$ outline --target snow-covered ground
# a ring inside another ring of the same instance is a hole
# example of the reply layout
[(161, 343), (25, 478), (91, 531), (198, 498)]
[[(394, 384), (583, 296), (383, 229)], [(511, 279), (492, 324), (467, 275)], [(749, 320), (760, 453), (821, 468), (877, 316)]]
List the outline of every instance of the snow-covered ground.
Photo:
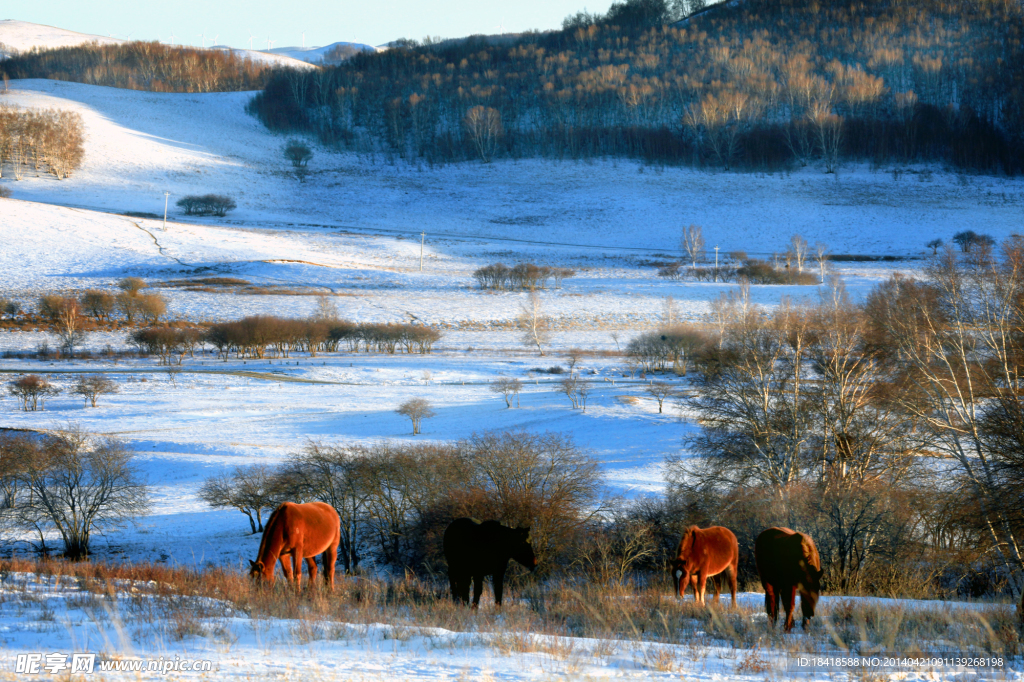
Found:
[[(788, 174), (758, 175), (652, 168), (619, 159), (580, 163), (537, 160), (431, 167), (317, 148), (306, 183), (297, 181), (281, 154), (285, 138), (270, 133), (243, 111), (251, 93), (166, 95), (39, 80), (14, 82), (0, 104), (75, 109), (86, 119), (85, 165), (69, 180), (0, 178), (16, 199), (0, 201), (0, 296), (31, 306), (41, 292), (111, 287), (122, 276), (141, 276), (168, 297), (171, 316), (195, 320), (230, 319), (257, 312), (299, 317), (313, 312), (317, 293), (329, 294), (342, 316), (359, 321), (424, 322), (446, 330), (435, 354), (425, 356), (348, 354), (226, 363), (207, 355), (187, 360), (173, 376), (151, 361), (45, 361), (2, 357), (0, 373), (45, 372), (66, 390), (80, 371), (106, 371), (122, 389), (89, 409), (68, 393), (48, 401), (45, 412), (21, 413), (11, 398), (0, 398), (0, 427), (47, 428), (70, 422), (127, 440), (138, 452), (154, 492), (154, 511), (137, 525), (94, 540), (100, 555), (191, 564), (243, 565), (259, 544), (240, 513), (209, 510), (195, 495), (204, 478), (246, 462), (278, 463), (312, 439), (343, 443), (414, 439), (395, 407), (408, 397), (428, 397), (437, 411), (417, 440), (461, 438), (481, 429), (516, 428), (569, 432), (599, 460), (608, 488), (624, 495), (659, 492), (663, 485), (663, 462), (695, 428), (669, 403), (662, 415), (641, 382), (625, 376), (617, 351), (637, 332), (673, 320), (702, 321), (710, 300), (736, 285), (664, 281), (644, 259), (663, 260), (677, 254), (680, 226), (701, 223), (710, 246), (765, 255), (784, 250), (792, 233), (827, 243), (834, 253), (921, 255), (924, 242), (969, 228), (1001, 239), (1019, 228), (1024, 184), (1014, 179), (957, 175), (934, 169), (844, 168), (836, 178), (810, 167)], [(673, 671), (654, 671), (635, 645), (613, 647), (615, 654), (560, 658), (538, 654), (505, 655), (483, 634), (415, 631), (396, 637), (391, 625), (337, 626), (338, 638), (305, 643), (293, 638), (295, 623), (224, 614), (208, 625), (228, 635), (173, 642), (144, 637), (139, 642), (77, 608), (71, 588), (41, 584), (41, 614), (30, 605), (0, 607), (0, 637), (10, 652), (98, 647), (126, 655), (216, 657), (222, 672), (211, 678), (298, 677), (315, 651), (314, 677), (378, 679), (386, 669), (393, 679), (737, 679), (738, 662), (751, 652), (711, 647), (699, 661), (679, 647)], [(539, 297), (556, 330), (543, 357), (523, 345), (512, 327), (526, 294), (480, 292), (471, 273), (485, 263), (523, 261), (572, 266), (578, 275)], [(564, 363), (567, 349), (586, 349), (580, 368), (596, 387), (585, 413), (573, 409), (538, 369)], [(835, 265), (855, 299), (897, 269), (914, 271), (921, 260)], [(190, 291), (160, 283), (202, 276), (229, 276), (302, 295)], [(230, 194), (240, 205), (227, 219), (187, 219), (173, 205), (183, 194)], [(509, 410), (486, 383), (503, 374), (525, 380), (521, 407)], [(818, 287), (755, 287), (753, 301), (771, 307), (785, 297), (814, 300)], [(0, 351), (26, 352), (54, 338), (39, 331), (0, 332)], [(779, 659), (766, 675), (773, 679), (835, 679), (834, 671), (799, 671)], [(103, 332), (88, 337), (87, 349), (125, 348), (124, 332)], [(163, 215), (165, 191), (170, 193), (169, 221), (120, 215), (130, 211)], [(590, 652), (605, 645), (578, 640), (576, 650)], [(421, 231), (426, 233), (423, 271), (419, 271)], [(743, 603), (756, 608), (760, 595), (743, 595)]]
[(2, 181), (21, 199), (104, 210), (163, 212), (165, 190), (171, 193), (171, 204), (185, 194), (215, 192), (234, 196), (240, 207), (230, 216), (235, 223), (253, 226), (311, 223), (429, 235), (484, 238), (514, 249), (526, 242), (557, 243), (606, 255), (669, 253), (677, 251), (680, 227), (690, 223), (703, 225), (708, 247), (762, 253), (784, 251), (792, 234), (801, 233), (811, 243), (824, 242), (836, 253), (920, 255), (926, 242), (937, 237), (948, 240), (965, 226), (1000, 239), (1021, 226), (1022, 186), (1019, 180), (914, 169), (895, 177), (890, 170), (851, 166), (832, 177), (811, 166), (792, 173), (758, 174), (711, 172), (680, 168), (655, 169), (620, 159), (583, 162), (536, 160), (457, 164), (431, 169), (421, 164), (387, 163), (384, 157), (316, 149), (307, 182), (298, 182), (282, 154), (285, 138), (271, 133), (243, 111), (251, 93), (159, 94), (37, 80), (15, 82), (3, 101), (23, 106), (72, 108), (84, 114), (88, 139), (84, 167), (68, 180), (42, 178), (19, 182)]
[[(393, 623), (332, 621), (309, 616), (299, 621), (251, 616), (225, 602), (199, 597), (169, 599), (152, 594), (155, 584), (118, 581), (103, 594), (90, 594), (77, 579), (7, 573), (0, 581), (0, 628), (5, 654), (0, 668), (9, 675), (16, 674), (19, 654), (55, 654), (54, 663), (72, 663), (71, 653), (98, 653), (89, 679), (116, 680), (155, 677), (155, 672), (101, 671), (101, 666), (169, 665), (161, 679), (396, 680), (772, 680), (776, 679), (816, 681), (877, 679), (896, 680), (1019, 680), (1024, 678), (1012, 663), (1005, 669), (925, 665), (901, 669), (880, 666), (867, 670), (850, 666), (811, 664), (808, 648), (817, 656), (846, 657), (851, 653), (825, 645), (809, 647), (804, 634), (787, 635), (789, 650), (737, 647), (702, 633), (685, 645), (545, 635), (485, 626), (464, 631)], [(888, 600), (893, 610), (930, 609), (934, 618), (973, 620), (995, 606), (971, 604), (957, 605), (915, 604)], [(740, 594), (742, 617), (757, 622), (766, 618), (757, 608), (762, 595)], [(209, 664), (206, 674), (173, 669), (186, 660), (188, 666)], [(831, 605), (826, 597), (819, 606), (826, 615)], [(885, 650), (868, 654), (865, 660), (884, 656)], [(661, 607), (671, 613), (674, 601)]]

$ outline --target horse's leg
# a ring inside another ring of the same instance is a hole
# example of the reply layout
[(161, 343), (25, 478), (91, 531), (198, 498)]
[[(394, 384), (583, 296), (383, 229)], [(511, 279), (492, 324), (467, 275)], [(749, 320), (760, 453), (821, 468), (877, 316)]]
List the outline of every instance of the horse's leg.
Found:
[(473, 577), (473, 608), (478, 608), (483, 588), (484, 578), (485, 576), (481, 574), (475, 574)]
[(504, 570), (500, 571), (495, 571), (492, 578), (493, 584), (494, 599), (497, 606), (500, 607), (502, 603), (503, 591)]
[(451, 596), (453, 603), (460, 603), (460, 586), (453, 573), (449, 569), (449, 580), (451, 592)]
[(329, 590), (333, 591), (334, 587), (334, 580), (336, 568), (339, 540), (337, 540), (323, 553), (322, 558), (325, 582)]
[(293, 573), (291, 561), (291, 556), (282, 553), (279, 558), (280, 564), (286, 580), (286, 583), (290, 585), (293, 580)]
[(788, 633), (792, 629), (794, 622), (794, 610), (797, 587), (794, 585), (790, 587), (787, 587), (783, 595), (785, 612), (786, 617), (784, 631)]
[(472, 582), (472, 576), (468, 574), (464, 574), (459, 581), (459, 597), (461, 602), (467, 605), (471, 604), (470, 594)]
[(731, 566), (728, 570), (728, 575), (730, 586), (732, 601), (732, 606), (736, 607), (737, 603), (738, 581), (737, 571), (736, 567)]
[(768, 583), (764, 583), (765, 597), (765, 609), (773, 627), (777, 621), (778, 597), (777, 593), (772, 584)]
[(710, 581), (713, 589), (714, 595), (713, 594), (716, 604), (720, 602), (720, 587), (719, 582), (721, 578), (721, 573), (716, 575), (710, 576)]
[[(698, 570), (697, 579), (697, 583), (695, 586), (695, 591), (698, 604), (702, 606), (706, 605), (705, 596), (708, 576), (706, 567), (702, 567)], [(699, 585), (699, 593), (697, 593), (697, 588)]]
[(318, 574), (318, 568), (316, 564), (315, 556), (311, 557), (307, 557), (305, 561), (308, 568), (309, 576), (309, 583), (311, 588), (315, 587), (315, 581)]
[(301, 590), (302, 579), (303, 547), (299, 543), (294, 549), (292, 555), (293, 566), (295, 570), (295, 581), (294, 586), (297, 591)]

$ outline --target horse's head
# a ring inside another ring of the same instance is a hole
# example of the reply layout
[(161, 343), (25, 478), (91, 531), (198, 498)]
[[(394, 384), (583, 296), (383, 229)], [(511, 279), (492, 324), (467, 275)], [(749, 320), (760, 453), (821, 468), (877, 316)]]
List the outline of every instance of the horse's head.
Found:
[(256, 583), (268, 582), (272, 585), (274, 581), (273, 566), (272, 564), (269, 572), (263, 561), (250, 561), (250, 569), (249, 574), (251, 579)]
[(820, 581), (824, 573), (824, 569), (818, 569), (811, 565), (805, 565), (805, 577), (802, 578), (800, 586), (801, 606), (803, 617), (803, 626), (807, 628), (808, 620), (814, 616), (815, 608), (820, 595), (821, 588)]
[(522, 565), (528, 568), (532, 571), (536, 569), (538, 562), (531, 544), (530, 543), (530, 527), (511, 529), (511, 541), (510, 554), (512, 558)]

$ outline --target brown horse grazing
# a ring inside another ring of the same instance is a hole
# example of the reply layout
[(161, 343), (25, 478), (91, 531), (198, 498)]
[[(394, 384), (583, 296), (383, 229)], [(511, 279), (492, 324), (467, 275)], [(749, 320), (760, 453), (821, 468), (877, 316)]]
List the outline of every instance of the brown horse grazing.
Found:
[(474, 582), (472, 608), (478, 608), (485, 576), (492, 575), (495, 604), (500, 606), (502, 602), (504, 577), (509, 559), (513, 559), (533, 571), (537, 565), (537, 560), (529, 540), (529, 528), (509, 528), (494, 520), (478, 523), (470, 518), (460, 518), (452, 522), (445, 531), (443, 539), (443, 549), (448, 565), (448, 571), (453, 601), (468, 604), (470, 581)]
[[(706, 583), (708, 578), (726, 572), (729, 579), (733, 607), (736, 603), (739, 549), (736, 536), (727, 528), (718, 526), (701, 529), (691, 525), (684, 533), (679, 544), (677, 555), (672, 564), (672, 569), (679, 597), (684, 598), (687, 587), (692, 585), (696, 601), (700, 606), (705, 604)], [(714, 598), (719, 602), (720, 592), (718, 582), (713, 580)]]
[(279, 560), (286, 579), (290, 582), (294, 581), (296, 589), (301, 588), (302, 559), (306, 559), (311, 585), (317, 577), (316, 555), (322, 555), (325, 582), (333, 591), (335, 567), (340, 539), (340, 518), (334, 508), (322, 502), (300, 504), (285, 502), (274, 511), (268, 520), (261, 541), (257, 561), (250, 561), (250, 575), (257, 581), (262, 580), (274, 585), (274, 564)]
[(813, 615), (820, 592), (820, 578), (824, 572), (821, 568), (819, 555), (813, 541), (808, 535), (785, 528), (768, 528), (758, 536), (755, 542), (755, 562), (765, 593), (766, 611), (773, 625), (777, 622), (779, 602), (783, 604), (786, 616), (784, 626), (786, 632), (791, 631), (794, 621), (793, 611), (798, 590), (803, 616), (802, 625), (805, 630)]

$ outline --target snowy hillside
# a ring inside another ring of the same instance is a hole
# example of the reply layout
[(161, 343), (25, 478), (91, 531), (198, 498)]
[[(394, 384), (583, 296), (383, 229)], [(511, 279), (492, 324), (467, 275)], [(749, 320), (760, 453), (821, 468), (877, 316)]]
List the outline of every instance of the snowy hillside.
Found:
[(34, 48), (47, 49), (74, 46), (86, 43), (96, 42), (100, 44), (118, 44), (126, 42), (120, 39), (80, 33), (64, 29), (16, 20), (0, 20), (0, 44), (19, 52), (29, 51)]
[(87, 132), (85, 166), (67, 181), (42, 177), (16, 182), (3, 178), (16, 198), (90, 208), (162, 212), (164, 190), (176, 196), (214, 191), (232, 195), (240, 206), (233, 220), (313, 223), (448, 236), (536, 241), (646, 255), (675, 251), (681, 225), (702, 224), (709, 247), (769, 254), (783, 250), (793, 232), (829, 245), (833, 253), (920, 255), (926, 242), (937, 237), (947, 240), (966, 226), (999, 239), (1019, 229), (1024, 186), (1018, 179), (950, 174), (939, 169), (844, 167), (834, 176), (812, 166), (791, 173), (749, 174), (652, 167), (615, 159), (584, 163), (548, 160), (502, 161), (489, 164), (467, 163), (429, 169), (421, 162), (397, 162), (379, 153), (339, 153), (316, 147), (306, 183), (296, 180), (282, 152), (285, 139), (270, 133), (244, 111), (248, 93), (158, 94), (39, 80), (14, 82), (3, 101), (21, 106), (69, 108), (83, 113)]
[[(0, 20), (0, 50), (7, 48), (16, 52), (25, 52), (34, 48), (47, 49), (75, 46), (87, 43), (112, 44), (122, 44), (129, 41), (117, 38), (79, 33), (58, 28), (16, 20)], [(213, 46), (207, 49), (214, 49), (230, 51), (240, 56), (257, 62), (278, 66), (302, 69), (311, 67), (306, 60), (296, 59), (284, 54), (271, 54), (254, 50), (237, 49), (224, 46)], [(0, 60), (5, 56), (0, 52)]]
[(336, 42), (326, 46), (305, 48), (296, 46), (276, 48), (263, 51), (263, 53), (281, 56), (316, 64), (326, 61), (341, 61), (338, 59), (329, 59), (334, 55), (346, 57), (359, 52), (376, 52), (377, 48), (367, 44), (348, 42)]

